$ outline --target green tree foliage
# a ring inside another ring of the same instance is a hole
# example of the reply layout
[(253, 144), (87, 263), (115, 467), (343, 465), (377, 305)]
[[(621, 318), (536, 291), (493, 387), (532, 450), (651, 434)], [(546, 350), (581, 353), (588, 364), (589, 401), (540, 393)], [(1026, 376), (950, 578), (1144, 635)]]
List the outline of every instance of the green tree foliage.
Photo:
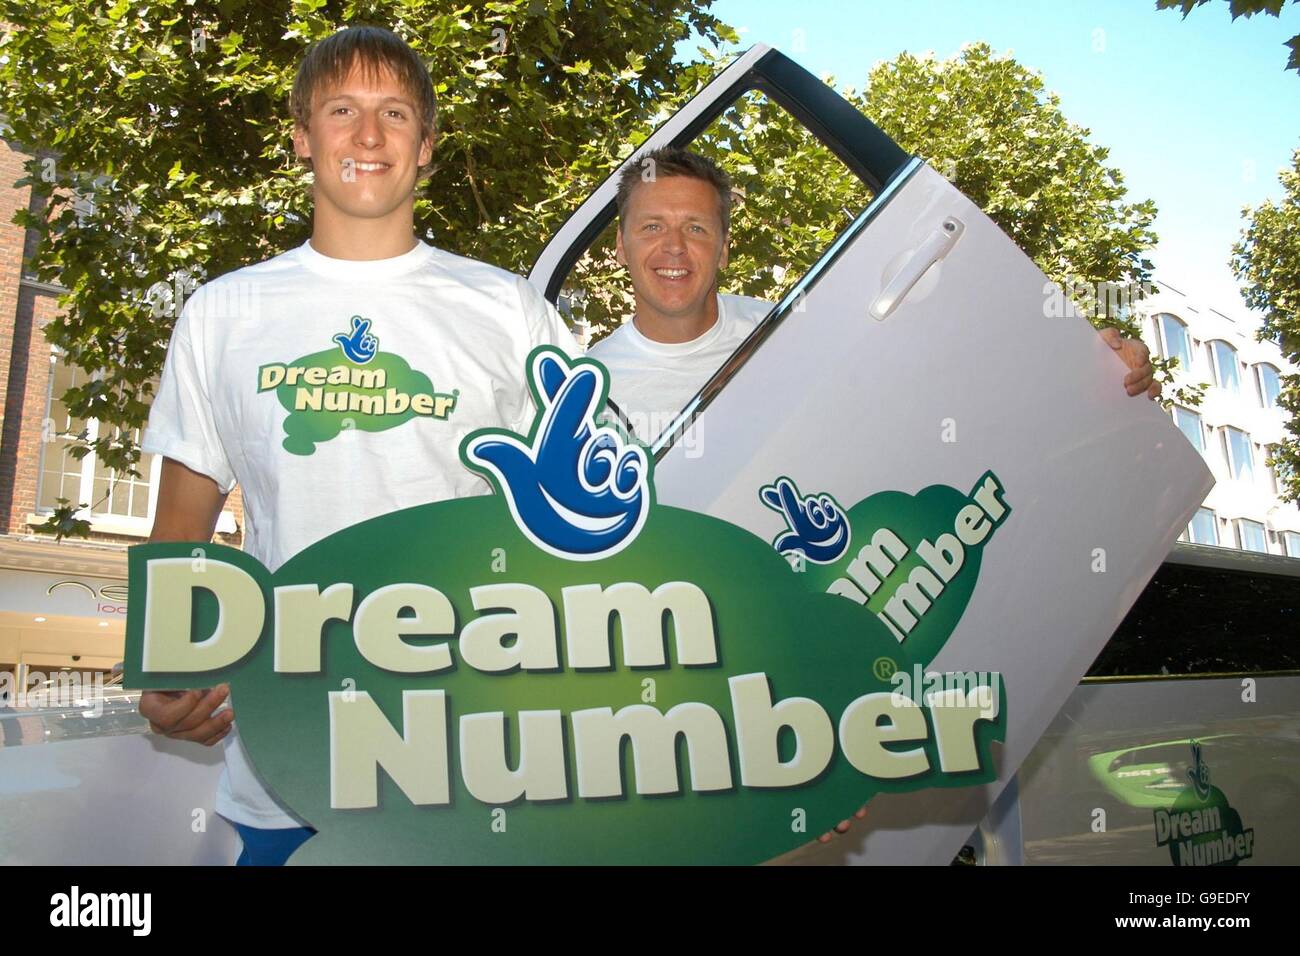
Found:
[[(1290, 363), (1300, 365), (1300, 149), (1293, 153), (1291, 168), (1282, 170), (1280, 177), (1284, 193), (1280, 202), (1267, 201), (1253, 209), (1246, 208), (1242, 214), (1248, 221), (1240, 240), (1233, 246), (1231, 264), (1246, 303), (1263, 314), (1263, 322), (1258, 334), (1259, 339), (1276, 341)], [(1290, 414), (1287, 424), (1289, 435), (1276, 449), (1268, 463), (1276, 469), (1285, 500), (1300, 500), (1300, 374), (1282, 375), (1279, 405)]]
[[(1264, 13), (1280, 18), (1281, 12), (1286, 0), (1227, 0), (1232, 21), (1243, 16), (1247, 18), (1259, 13)], [(1156, 9), (1180, 9), (1184, 19), (1196, 8), (1209, 2), (1209, 0), (1156, 0)], [(1289, 51), (1286, 69), (1300, 71), (1300, 33), (1284, 42)], [(1292, 0), (1293, 4), (1300, 0)]]

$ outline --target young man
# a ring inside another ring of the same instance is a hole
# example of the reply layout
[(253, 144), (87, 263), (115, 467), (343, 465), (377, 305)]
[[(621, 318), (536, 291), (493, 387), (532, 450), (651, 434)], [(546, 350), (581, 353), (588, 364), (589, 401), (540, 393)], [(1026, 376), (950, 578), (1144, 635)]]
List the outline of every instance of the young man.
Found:
[[(432, 157), (436, 106), (430, 77), (417, 55), (391, 31), (355, 26), (335, 34), (311, 48), (299, 68), (291, 99), (296, 153), (312, 167), (314, 210), (311, 240), (281, 255), (218, 278), (195, 291), (177, 323), (142, 448), (165, 456), (151, 541), (209, 541), (227, 492), (240, 484), (245, 508), (245, 550), (273, 570), (302, 549), (341, 528), (409, 506), (490, 491), (488, 484), (462, 465), (457, 450), (468, 432), (491, 425), (524, 431), (534, 412), (526, 381), (526, 355), (541, 343), (580, 352), (558, 314), (525, 280), (497, 268), (436, 249), (414, 236), (413, 195)], [(156, 732), (206, 745), (224, 742), (225, 762), (215, 809), (236, 825), (245, 843), (240, 863), (281, 863), (311, 833), (260, 784), (239, 741), (225, 685), (211, 690), (144, 693), (139, 708)]]
[[(674, 146), (652, 151), (622, 173), (617, 194), (619, 225), (616, 241), (616, 257), (628, 270), (635, 296), (635, 315), (587, 351), (609, 369), (610, 394), (641, 441), (652, 443), (770, 310), (771, 304), (760, 299), (718, 294), (718, 272), (727, 265), (731, 192), (730, 177), (707, 158)], [(1130, 397), (1146, 392), (1153, 400), (1160, 392), (1146, 346), (1107, 328), (1100, 334), (1130, 368), (1122, 383)], [(642, 171), (645, 159), (653, 162), (654, 179), (643, 182)], [(851, 824), (846, 819), (834, 828), (844, 834)], [(864, 807), (854, 814), (859, 820), (866, 815)], [(833, 834), (825, 833), (818, 840), (828, 842)]]
[[(610, 374), (610, 394), (642, 441), (652, 443), (770, 310), (771, 303), (752, 298), (717, 294), (718, 272), (727, 265), (731, 187), (729, 176), (707, 158), (674, 146), (651, 152), (622, 173), (617, 194), (619, 225), (616, 238), (616, 257), (628, 270), (635, 296), (635, 315), (590, 349), (588, 354), (604, 363)], [(1122, 382), (1129, 396), (1146, 392), (1154, 399), (1160, 392), (1146, 346), (1134, 339), (1122, 339), (1117, 330), (1107, 329), (1100, 334), (1131, 369)], [(642, 181), (645, 159), (653, 162), (654, 179)]]

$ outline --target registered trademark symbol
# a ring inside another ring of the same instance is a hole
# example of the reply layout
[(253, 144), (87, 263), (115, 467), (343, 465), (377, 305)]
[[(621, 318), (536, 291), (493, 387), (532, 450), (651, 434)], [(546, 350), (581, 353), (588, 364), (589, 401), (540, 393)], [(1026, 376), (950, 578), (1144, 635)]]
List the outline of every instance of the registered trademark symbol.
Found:
[(876, 659), (873, 665), (873, 672), (878, 679), (887, 680), (897, 671), (897, 664), (892, 658), (886, 657), (881, 657)]

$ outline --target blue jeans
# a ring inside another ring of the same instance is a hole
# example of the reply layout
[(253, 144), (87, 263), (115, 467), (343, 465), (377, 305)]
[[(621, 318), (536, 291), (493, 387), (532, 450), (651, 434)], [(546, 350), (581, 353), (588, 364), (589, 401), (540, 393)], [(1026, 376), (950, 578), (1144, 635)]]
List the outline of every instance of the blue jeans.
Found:
[(316, 833), (315, 829), (304, 827), (270, 829), (253, 827), (231, 821), (237, 830), (243, 843), (243, 849), (236, 862), (236, 866), (283, 866), (292, 853), (308, 839)]

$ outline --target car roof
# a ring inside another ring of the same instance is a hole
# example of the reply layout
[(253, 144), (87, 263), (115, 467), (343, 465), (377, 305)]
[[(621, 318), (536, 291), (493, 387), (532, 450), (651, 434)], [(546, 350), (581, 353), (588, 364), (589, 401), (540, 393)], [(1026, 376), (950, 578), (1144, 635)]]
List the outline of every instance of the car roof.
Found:
[(1165, 560), (1166, 564), (1188, 565), (1249, 573), (1287, 576), (1300, 579), (1300, 559), (1281, 555), (1262, 553), (1232, 548), (1177, 542)]

